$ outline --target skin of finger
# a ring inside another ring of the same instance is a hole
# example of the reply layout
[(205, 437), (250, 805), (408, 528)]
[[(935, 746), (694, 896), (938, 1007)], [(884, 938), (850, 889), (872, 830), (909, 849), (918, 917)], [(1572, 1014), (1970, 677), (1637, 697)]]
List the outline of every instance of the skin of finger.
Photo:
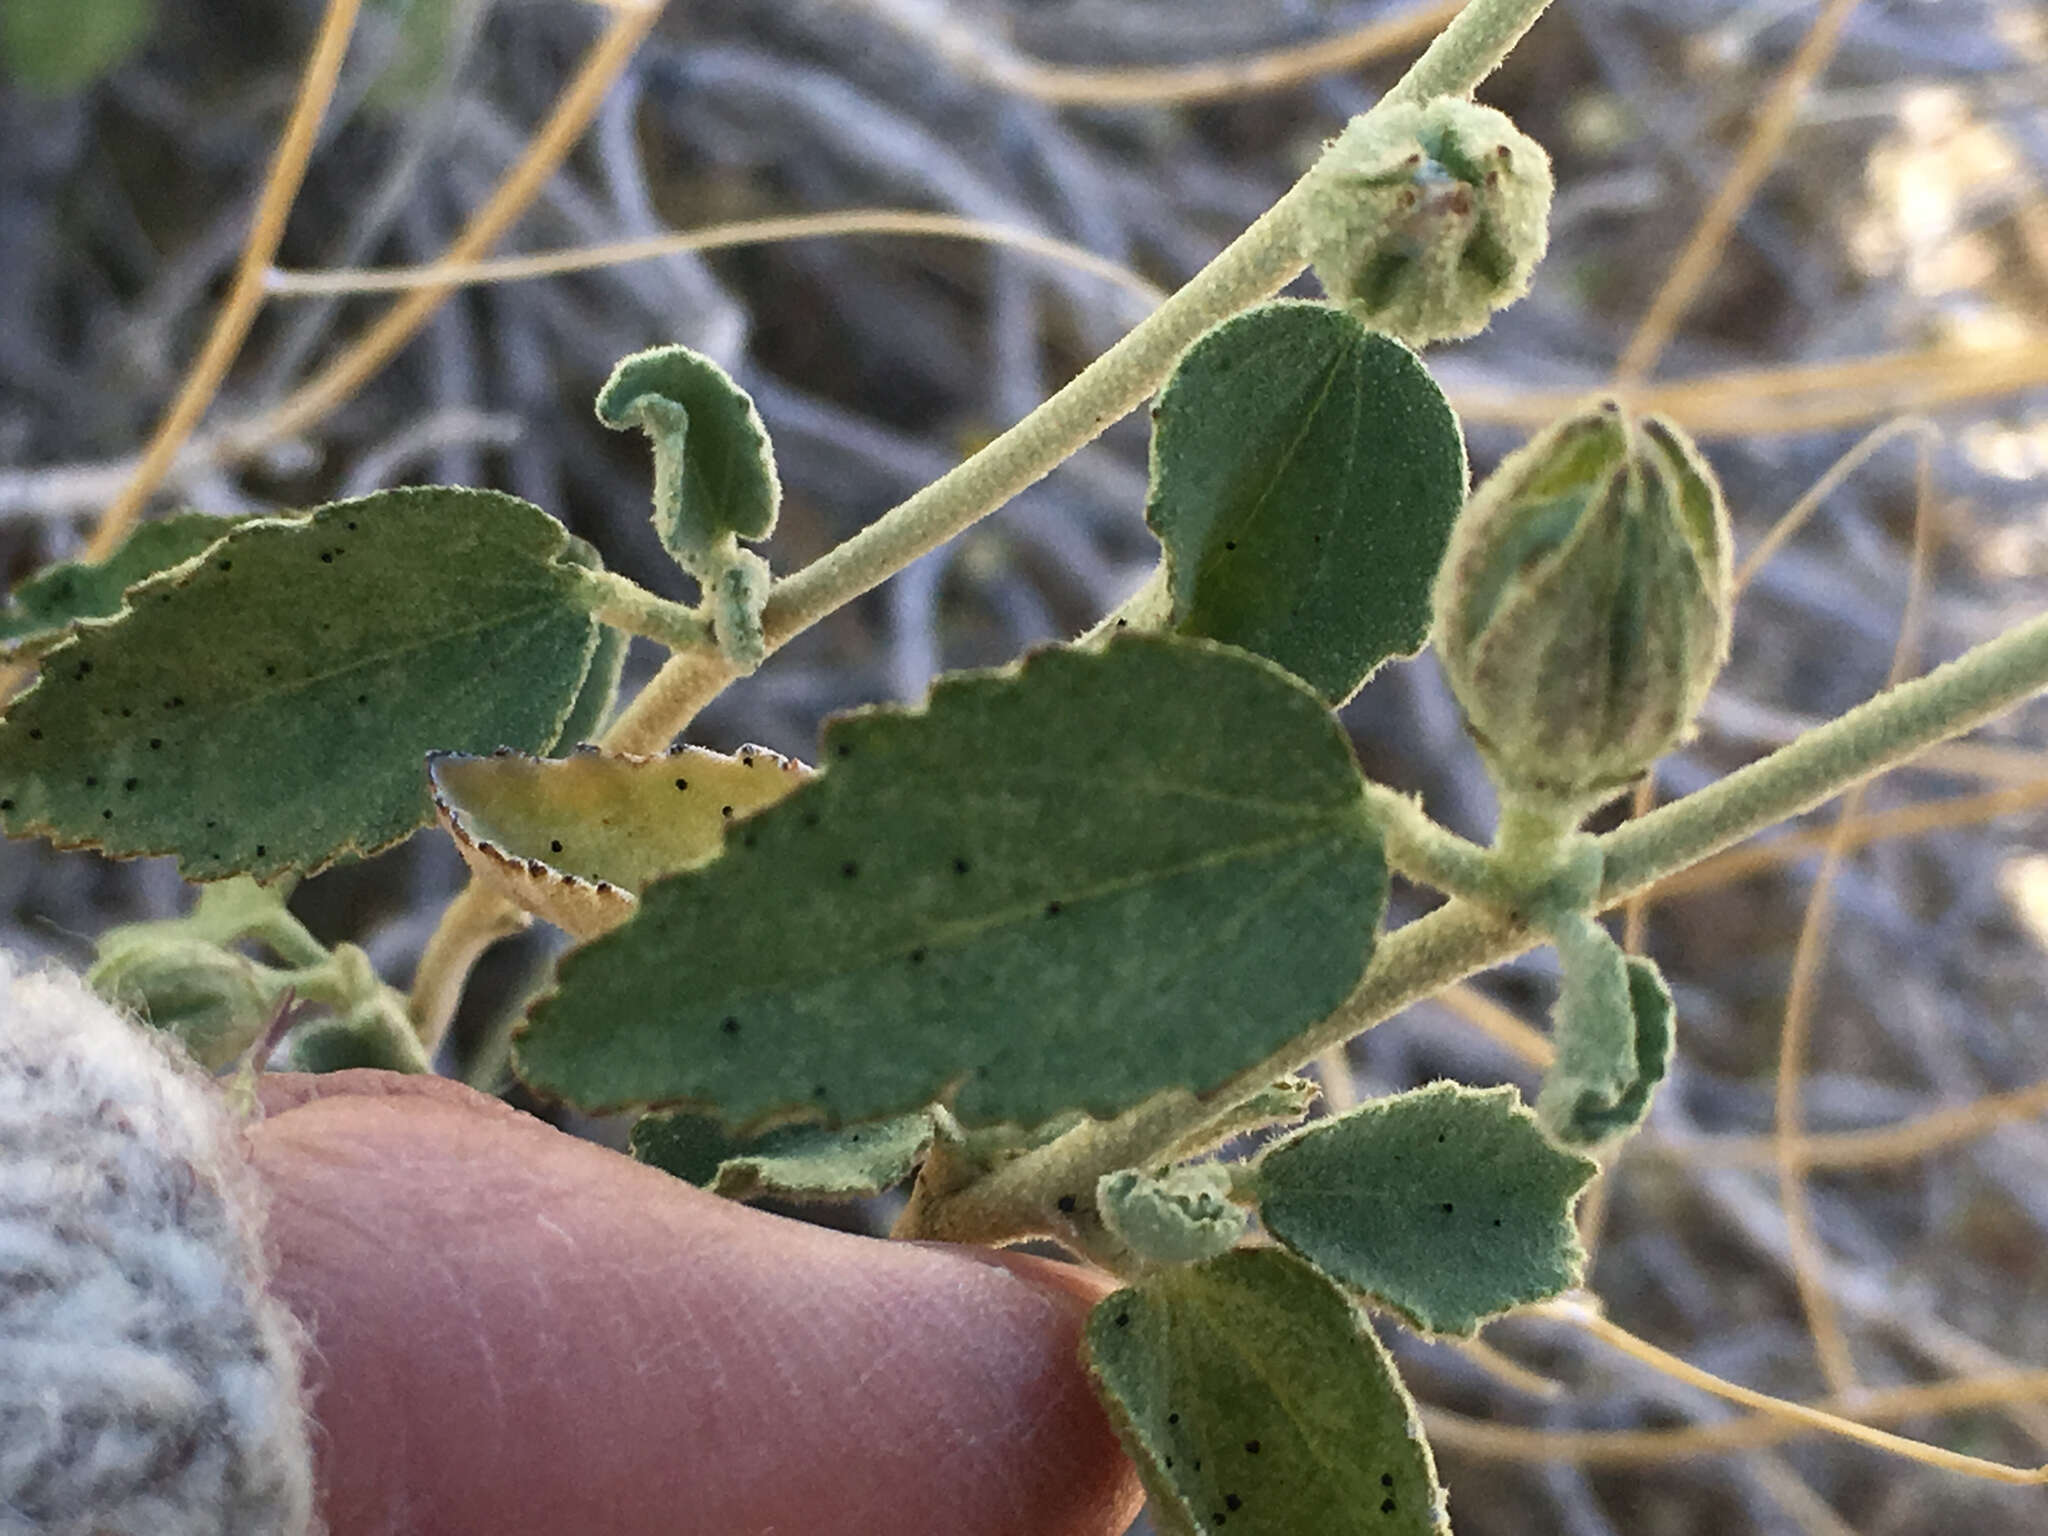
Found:
[(1108, 1282), (1086, 1271), (1019, 1256), (856, 1238), (736, 1206), (446, 1081), (351, 1073), (265, 1084), (266, 1118), (249, 1133), (251, 1159), (268, 1188), (277, 1291), (308, 1328), (322, 1512), (333, 1536), (538, 1536), (585, 1530), (616, 1536), (744, 1536), (748, 1533), (1115, 1536), (1134, 1518), (1140, 1495), (1077, 1360), (1080, 1326)]

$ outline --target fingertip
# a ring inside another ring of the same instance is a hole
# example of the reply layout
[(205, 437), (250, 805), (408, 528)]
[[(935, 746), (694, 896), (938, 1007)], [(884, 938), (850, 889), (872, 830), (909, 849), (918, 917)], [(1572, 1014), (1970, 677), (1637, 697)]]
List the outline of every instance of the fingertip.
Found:
[(410, 1532), (504, 1536), (600, 1527), (618, 1536), (800, 1529), (821, 1536), (856, 1533), (1113, 1536), (1136, 1514), (1136, 1484), (1078, 1363), (1081, 1328), (1105, 1278), (1028, 1256), (854, 1238), (732, 1205), (458, 1088), (397, 1088), (365, 1081), (307, 1093), (285, 1084), (278, 1111), (252, 1135), (253, 1158), (272, 1188), (280, 1292), (312, 1329), (325, 1513), (335, 1536)]

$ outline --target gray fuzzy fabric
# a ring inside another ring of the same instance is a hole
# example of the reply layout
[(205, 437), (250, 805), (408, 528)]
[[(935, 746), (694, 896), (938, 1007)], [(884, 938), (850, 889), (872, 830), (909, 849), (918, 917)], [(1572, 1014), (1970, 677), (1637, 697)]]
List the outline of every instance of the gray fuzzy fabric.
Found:
[(237, 1145), (237, 1133), (214, 1085), (62, 972), (26, 973), (0, 953), (0, 1536), (303, 1536), (312, 1529), (310, 1461), (295, 1322), (267, 1291), (255, 1186)]

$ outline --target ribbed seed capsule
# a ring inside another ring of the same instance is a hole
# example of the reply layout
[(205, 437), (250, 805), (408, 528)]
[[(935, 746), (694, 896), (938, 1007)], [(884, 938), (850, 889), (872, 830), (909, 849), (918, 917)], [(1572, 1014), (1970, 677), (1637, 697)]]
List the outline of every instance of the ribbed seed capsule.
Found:
[(1520, 299), (1545, 248), (1553, 179), (1547, 154), (1500, 112), (1461, 99), (1437, 98), (1425, 104), (1388, 106), (1356, 120), (1332, 147), (1306, 220), (1306, 252), (1331, 299), (1370, 326), (1415, 345), (1469, 336), (1484, 328), (1495, 311)]
[(1728, 519), (1711, 470), (1679, 429), (1657, 418), (1631, 419), (1612, 402), (1599, 402), (1553, 425), (1509, 457), (1474, 494), (1456, 525), (1436, 586), (1437, 644), (1451, 683), (1493, 775), (1507, 795), (1583, 811), (1611, 796), (1682, 739), (1727, 655), (1732, 589)]

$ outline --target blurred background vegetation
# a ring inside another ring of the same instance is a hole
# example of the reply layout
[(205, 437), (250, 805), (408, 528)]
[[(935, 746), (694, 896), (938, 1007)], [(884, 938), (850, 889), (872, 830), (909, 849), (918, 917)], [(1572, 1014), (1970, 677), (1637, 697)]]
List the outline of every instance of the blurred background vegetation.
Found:
[[(1877, 689), (1891, 667), (1922, 527), (1928, 571), (1908, 664), (1933, 662), (2039, 609), (2048, 591), (2048, 10), (2030, 0), (1562, 0), (1483, 94), (1551, 148), (1560, 176), (1551, 254), (1529, 299), (1431, 363), (1467, 417), (1476, 471), (1629, 358), (1639, 397), (1694, 427), (1726, 482), (1745, 552), (1869, 430), (1893, 428), (1756, 574), (1741, 609), (1735, 660), (1695, 742), (1659, 770), (1664, 797), (1697, 787)], [(2036, 706), (1877, 784), (1829, 877), (1828, 811), (1663, 895), (1640, 928), (1679, 995), (1683, 1054), (1650, 1122), (1588, 1207), (1594, 1287), (1620, 1322), (1710, 1370), (1774, 1394), (1841, 1405), (1957, 1449), (2031, 1466), (2048, 1456), (2048, 713)], [(769, 215), (884, 206), (949, 212), (1066, 240), (1171, 289), (1254, 216), (1414, 53), (1413, 0), (672, 0), (501, 247), (532, 252)], [(499, 486), (546, 506), (636, 578), (683, 597), (647, 526), (644, 446), (599, 428), (589, 402), (618, 355), (677, 340), (716, 356), (751, 389), (776, 440), (789, 499), (770, 553), (781, 572), (811, 559), (1027, 411), (1144, 312), (1141, 291), (1039, 253), (961, 240), (859, 236), (763, 244), (458, 291), (367, 384), (294, 421), (268, 416), (383, 312), (389, 296), (278, 297), (265, 306), (207, 418), (153, 503), (227, 512), (297, 507), (408, 481)], [(177, 389), (227, 289), (321, 12), (313, 0), (0, 0), (0, 577), (78, 553)], [(1389, 1335), (1429, 1412), (1460, 1536), (1682, 1536), (1696, 1532), (2001, 1536), (2048, 1529), (2048, 1491), (1996, 1487), (1751, 1419), (1552, 1322), (1508, 1320), (1471, 1351)], [(573, 0), (369, 0), (277, 257), (293, 270), (430, 262), (490, 195), (618, 11)], [(863, 701), (918, 699), (932, 674), (1078, 633), (1148, 571), (1142, 421), (1127, 422), (995, 517), (803, 637), (704, 715), (692, 739), (807, 754), (824, 713)], [(1539, 953), (1370, 1033), (1328, 1069), (1338, 1101), (1442, 1077), (1533, 1085), (1555, 965)], [(0, 944), (79, 961), (109, 924), (174, 912), (186, 898), (171, 868), (12, 845), (0, 851)], [(1345, 713), (1366, 766), (1469, 834), (1488, 829), (1491, 797), (1429, 658), (1385, 672)], [(325, 940), (354, 939), (402, 986), (462, 866), (434, 831), (391, 853), (308, 881), (293, 906)], [(538, 932), (499, 946), (478, 972), (444, 1066), (471, 1068), (547, 960)], [(1788, 1007), (1812, 1039), (1794, 1053), (1813, 1241), (1789, 1228), (1770, 1138)], [(1735, 167), (1764, 173), (1671, 315), (1668, 345), (1637, 328)], [(1771, 84), (1796, 60), (1815, 75), (1773, 144), (1756, 137)], [(1801, 930), (1823, 888), (1834, 918), (1789, 1002)]]

